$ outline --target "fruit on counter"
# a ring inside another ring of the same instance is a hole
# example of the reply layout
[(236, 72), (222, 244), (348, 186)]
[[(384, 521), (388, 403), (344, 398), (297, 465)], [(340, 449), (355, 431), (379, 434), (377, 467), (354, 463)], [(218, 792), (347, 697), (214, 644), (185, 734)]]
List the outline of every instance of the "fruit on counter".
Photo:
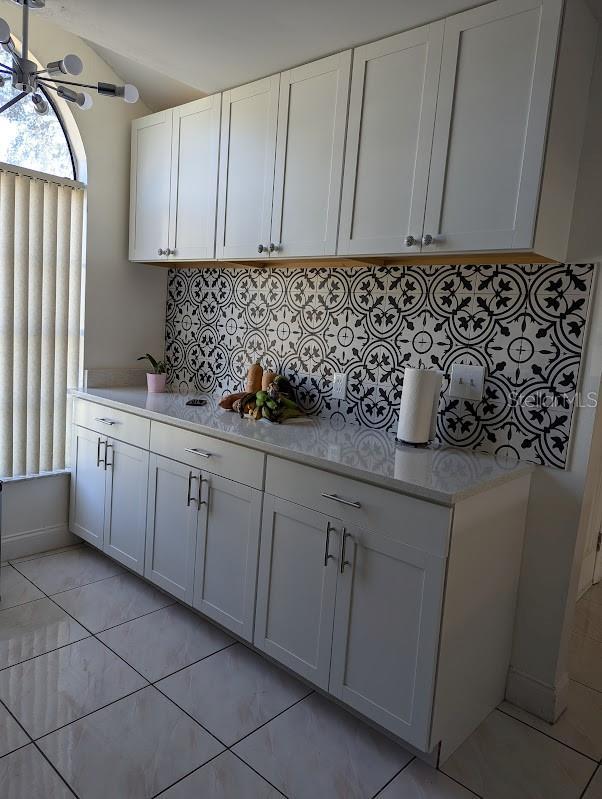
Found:
[(267, 388), (278, 376), (275, 372), (268, 370), (263, 372), (261, 384), (261, 389), (265, 391)]
[(238, 412), (243, 419), (246, 415), (255, 420), (266, 419), (271, 422), (278, 423), (291, 419), (305, 416), (304, 412), (291, 397), (282, 392), (280, 388), (292, 394), (292, 388), (289, 382), (284, 378), (277, 376), (266, 388), (253, 393), (249, 392), (234, 401), (232, 409)]
[(240, 399), (245, 396), (246, 392), (243, 391), (223, 396), (219, 402), (219, 406), (224, 409), (229, 410), (233, 410), (233, 405), (235, 401)]
[(248, 368), (245, 390), (249, 393), (255, 393), (262, 389), (263, 368), (262, 368), (259, 360), (253, 364)]

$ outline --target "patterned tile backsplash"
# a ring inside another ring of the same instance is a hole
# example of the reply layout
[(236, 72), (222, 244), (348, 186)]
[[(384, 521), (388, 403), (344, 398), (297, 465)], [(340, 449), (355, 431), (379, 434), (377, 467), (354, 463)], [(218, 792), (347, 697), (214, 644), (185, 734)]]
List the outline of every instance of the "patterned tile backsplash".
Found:
[[(335, 428), (350, 423), (395, 432), (405, 366), (419, 366), (441, 370), (445, 375), (439, 409), (438, 438), (448, 443), (564, 468), (566, 460), (594, 267), (590, 264), (554, 265), (510, 265), (401, 266), (341, 269), (177, 269), (169, 272), (166, 330), (166, 353), (169, 364), (169, 383), (173, 390), (224, 393), (242, 389), (248, 364), (261, 357), (263, 366), (289, 375), (297, 389), (298, 399), (308, 411), (329, 418)], [(448, 380), (453, 362), (478, 363), (486, 367), (485, 394), (480, 402), (449, 398)], [(336, 371), (348, 374), (346, 401), (331, 399), (332, 376)]]

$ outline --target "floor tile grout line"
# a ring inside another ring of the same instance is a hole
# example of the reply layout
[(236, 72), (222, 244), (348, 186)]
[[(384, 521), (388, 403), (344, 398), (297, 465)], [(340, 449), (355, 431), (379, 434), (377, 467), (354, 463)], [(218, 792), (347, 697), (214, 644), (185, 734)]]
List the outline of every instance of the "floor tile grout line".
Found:
[(440, 766), (436, 766), (436, 770), (447, 778), (451, 780), (458, 785), (472, 794), (478, 799), (484, 799), (483, 795), (480, 794), (472, 788), (462, 782), (453, 776), (444, 771)]
[(49, 598), (55, 596), (77, 590), (101, 582), (123, 576), (123, 575), (129, 573), (125, 571), (98, 579), (94, 579), (82, 584), (62, 589), (53, 593), (48, 593), (30, 578), (15, 566), (12, 566), (20, 575), (26, 579), (46, 596)]
[(599, 765), (594, 771), (589, 779), (582, 792), (580, 795), (579, 799), (584, 799), (585, 796), (589, 788), (601, 767)]
[(267, 725), (302, 702), (306, 700), (316, 692), (311, 688), (308, 693), (294, 702), (289, 706), (281, 711), (271, 718), (261, 724), (256, 728), (233, 743), (229, 748), (231, 748), (238, 745), (249, 737), (254, 734)]
[(237, 641), (232, 641), (232, 643), (226, 645), (217, 650), (173, 671), (155, 680), (150, 680), (151, 685), (155, 686), (160, 682), (176, 675), (183, 671), (204, 661), (230, 648), (238, 643)]
[(82, 637), (45, 651), (18, 661), (7, 666), (0, 667), (0, 674), (10, 669), (36, 659), (53, 653), (65, 648), (84, 641), (94, 636), (86, 630), (87, 634)]
[(591, 685), (592, 684), (585, 683), (577, 679), (569, 674), (569, 680), (598, 693), (602, 693), (602, 689), (597, 688)]
[(58, 769), (52, 762), (49, 758), (37, 744), (36, 741), (31, 742), (35, 748), (44, 759), (48, 763), (52, 769), (58, 776), (62, 782), (66, 785), (68, 789), (73, 795), (77, 799), (79, 799), (79, 796)]
[(222, 750), (222, 751), (214, 755), (202, 764), (196, 767), (179, 778), (174, 782), (163, 788), (159, 792), (152, 795), (151, 799), (156, 799), (165, 794), (165, 792), (169, 790), (190, 776), (208, 765), (223, 754), (226, 750)]
[(52, 769), (77, 799), (80, 799), (76, 793), (54, 765), (36, 743), (36, 742), (23, 726), (11, 710), (6, 706), (4, 702), (0, 701), (0, 703), (23, 731), (28, 739), (26, 743), (10, 752), (8, 752), (2, 757), (5, 757), (28, 746), (32, 745), (48, 763)]
[(528, 722), (513, 715), (502, 709), (498, 706), (495, 710), (512, 719), (522, 724), (535, 732), (539, 733), (550, 740), (594, 762), (598, 762), (595, 758), (558, 739), (546, 732), (534, 726)]
[(152, 686), (148, 683), (126, 694), (98, 707), (93, 710), (89, 711), (78, 717), (36, 737), (31, 736), (33, 744), (39, 741), (65, 729), (70, 726), (90, 716), (138, 693)]
[(404, 770), (410, 766), (410, 764), (416, 760), (416, 756), (411, 756), (408, 762), (400, 769), (381, 787), (372, 795), (371, 799), (377, 799), (380, 794), (401, 774)]
[(597, 644), (602, 644), (602, 641), (595, 637), (576, 628), (572, 628), (571, 635), (577, 637), (581, 637), (593, 642)]
[(246, 761), (236, 752), (231, 748), (229, 748), (228, 751), (241, 762), (241, 763), (252, 771), (273, 788), (285, 799), (288, 799), (288, 795), (286, 794), (262, 774), (253, 766)]
[(16, 563), (22, 563), (42, 559), (46, 557), (59, 555), (60, 554), (64, 554), (79, 549), (89, 548), (83, 541), (79, 544), (74, 544), (65, 548), (59, 548), (59, 550), (50, 550), (36, 555), (24, 556), (20, 558), (10, 559), (6, 561), (6, 564), (14, 565)]
[(104, 628), (92, 634), (96, 636), (109, 631), (113, 630), (126, 624), (134, 622), (140, 619), (153, 614), (161, 611), (176, 604), (180, 604), (176, 600), (171, 603), (147, 612), (143, 613), (139, 616), (118, 623), (109, 627)]

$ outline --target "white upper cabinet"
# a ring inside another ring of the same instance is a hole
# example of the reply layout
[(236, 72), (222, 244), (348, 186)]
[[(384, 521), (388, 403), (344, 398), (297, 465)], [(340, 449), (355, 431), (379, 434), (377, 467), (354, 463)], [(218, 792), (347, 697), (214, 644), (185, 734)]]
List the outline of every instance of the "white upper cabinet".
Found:
[(212, 259), (215, 253), (215, 239), (221, 95), (217, 94), (173, 109), (173, 133), (171, 143), (171, 184), (169, 245), (170, 255), (178, 259)]
[(280, 76), (276, 75), (223, 93), (222, 108), (216, 256), (220, 259), (265, 257), (269, 250), (279, 90)]
[(412, 253), (420, 250), (437, 95), (444, 23), (439, 22), (355, 49), (350, 102), (338, 252), (342, 254)]
[(131, 175), (130, 200), (130, 260), (160, 260), (164, 252), (168, 248), (171, 168), (172, 111), (168, 110), (136, 120), (132, 124)]
[(446, 19), (439, 91), (423, 234), (434, 237), (432, 244), (423, 247), (423, 251), (451, 251), (528, 249), (532, 246), (538, 201), (550, 98), (553, 81), (562, 0), (499, 0)]
[(286, 257), (332, 255), (336, 253), (337, 236), (351, 60), (351, 50), (282, 73), (280, 77), (280, 91), (275, 175), (270, 247), (274, 255)]

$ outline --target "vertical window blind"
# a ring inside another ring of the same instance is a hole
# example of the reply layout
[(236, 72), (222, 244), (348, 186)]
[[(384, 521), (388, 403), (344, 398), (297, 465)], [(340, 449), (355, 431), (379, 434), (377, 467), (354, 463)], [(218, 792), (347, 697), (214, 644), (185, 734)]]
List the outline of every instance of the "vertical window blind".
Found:
[(59, 179), (34, 177), (0, 168), (0, 478), (59, 470), (68, 465), (69, 444), (68, 440), (70, 403), (66, 402), (68, 390), (78, 386), (80, 368), (82, 261), (85, 192), (81, 185)]

